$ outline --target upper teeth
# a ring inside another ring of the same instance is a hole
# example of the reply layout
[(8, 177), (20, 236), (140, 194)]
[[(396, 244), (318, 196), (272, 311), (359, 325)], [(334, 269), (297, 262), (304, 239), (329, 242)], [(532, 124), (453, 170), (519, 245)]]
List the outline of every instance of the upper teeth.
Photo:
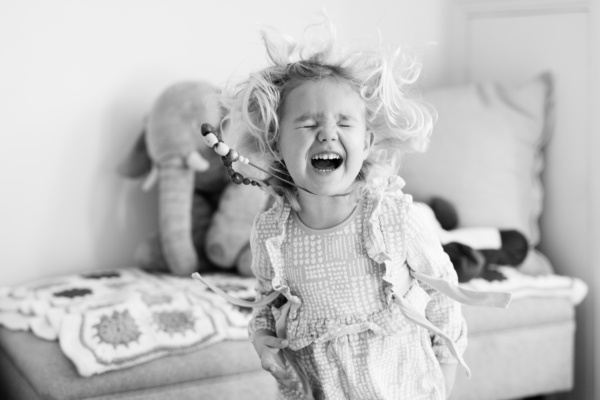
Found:
[(313, 159), (339, 159), (340, 157), (339, 155), (331, 153), (326, 153), (328, 154), (319, 154), (313, 157)]

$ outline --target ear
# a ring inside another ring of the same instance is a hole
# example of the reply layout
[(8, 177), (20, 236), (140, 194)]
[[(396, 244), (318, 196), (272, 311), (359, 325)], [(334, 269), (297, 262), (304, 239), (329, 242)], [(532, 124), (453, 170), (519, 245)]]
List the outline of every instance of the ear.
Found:
[(366, 160), (374, 143), (375, 137), (374, 132), (371, 130), (367, 130), (365, 133), (365, 143), (364, 147), (363, 160)]
[(149, 154), (145, 137), (145, 129), (139, 135), (129, 153), (125, 159), (118, 165), (118, 173), (123, 176), (131, 178), (140, 178), (152, 170), (153, 162)]

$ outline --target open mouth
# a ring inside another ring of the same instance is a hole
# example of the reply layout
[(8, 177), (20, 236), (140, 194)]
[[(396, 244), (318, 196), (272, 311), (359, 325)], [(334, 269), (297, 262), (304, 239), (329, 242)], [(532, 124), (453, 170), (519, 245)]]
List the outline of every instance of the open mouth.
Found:
[(312, 156), (311, 163), (312, 166), (319, 171), (324, 172), (330, 172), (335, 170), (340, 167), (343, 162), (342, 157), (334, 153), (323, 153)]

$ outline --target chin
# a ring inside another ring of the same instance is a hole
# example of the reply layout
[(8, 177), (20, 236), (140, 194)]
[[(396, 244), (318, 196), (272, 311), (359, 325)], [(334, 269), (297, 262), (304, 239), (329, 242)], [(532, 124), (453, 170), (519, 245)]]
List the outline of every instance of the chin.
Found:
[(330, 196), (330, 197), (347, 195), (351, 193), (354, 189), (354, 185), (348, 185), (350, 186), (334, 187), (331, 186), (327, 187), (315, 188), (315, 190), (310, 190), (314, 193), (323, 196)]

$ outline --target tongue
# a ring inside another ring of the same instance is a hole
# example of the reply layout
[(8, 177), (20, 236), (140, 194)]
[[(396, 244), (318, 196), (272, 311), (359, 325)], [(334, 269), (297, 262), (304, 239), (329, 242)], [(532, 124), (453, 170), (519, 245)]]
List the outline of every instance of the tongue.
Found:
[(312, 161), (312, 165), (317, 169), (324, 170), (331, 170), (336, 168), (336, 164), (335, 162), (331, 160), (320, 159), (316, 159)]

